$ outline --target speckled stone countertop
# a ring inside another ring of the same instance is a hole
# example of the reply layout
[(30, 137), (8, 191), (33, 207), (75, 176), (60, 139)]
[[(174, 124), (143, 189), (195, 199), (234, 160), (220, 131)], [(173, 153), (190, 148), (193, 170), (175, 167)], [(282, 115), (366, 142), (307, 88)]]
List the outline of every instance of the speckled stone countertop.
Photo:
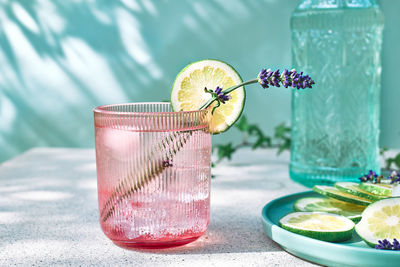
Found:
[(209, 228), (205, 235), (195, 242), (181, 247), (161, 250), (131, 251), (117, 247), (102, 233), (98, 220), (95, 155), (93, 149), (36, 148), (0, 165), (0, 266), (53, 266), (57, 265), (92, 266), (231, 266), (310, 266), (311, 264), (289, 254), (267, 237), (263, 230), (261, 220), (261, 210), (264, 205), (275, 198), (288, 194), (306, 190), (306, 188), (291, 181), (288, 175), (288, 154), (277, 157), (274, 150), (243, 150), (236, 154), (231, 162), (222, 162), (212, 171), (216, 178), (212, 180), (211, 203), (211, 216)]

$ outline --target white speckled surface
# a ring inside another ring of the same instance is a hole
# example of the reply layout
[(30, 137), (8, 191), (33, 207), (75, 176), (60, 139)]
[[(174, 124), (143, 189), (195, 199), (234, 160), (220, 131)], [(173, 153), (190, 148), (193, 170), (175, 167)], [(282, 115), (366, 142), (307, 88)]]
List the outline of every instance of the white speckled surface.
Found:
[(113, 266), (117, 265), (152, 266), (306, 266), (313, 265), (285, 252), (264, 234), (261, 222), (261, 209), (267, 202), (283, 195), (306, 190), (306, 188), (291, 181), (288, 176), (288, 154), (276, 158), (274, 150), (252, 151), (243, 150), (229, 163), (221, 163), (212, 172), (217, 176), (212, 181), (211, 206), (211, 219), (208, 231), (202, 238), (186, 246), (164, 250), (130, 251), (117, 247), (102, 233), (98, 221), (95, 158), (94, 149), (36, 148), (0, 165), (0, 266), (52, 266), (56, 265), (89, 266)]

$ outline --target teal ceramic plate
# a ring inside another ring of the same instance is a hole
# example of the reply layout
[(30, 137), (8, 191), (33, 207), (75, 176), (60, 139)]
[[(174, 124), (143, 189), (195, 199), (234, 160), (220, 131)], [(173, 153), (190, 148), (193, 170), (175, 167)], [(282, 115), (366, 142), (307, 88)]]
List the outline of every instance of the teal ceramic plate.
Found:
[(293, 205), (299, 198), (317, 196), (317, 194), (311, 191), (299, 193), (285, 196), (274, 200), (268, 203), (262, 210), (262, 218), (264, 229), (268, 236), (288, 252), (309, 261), (324, 265), (333, 266), (382, 266), (389, 267), (393, 266), (400, 267), (400, 251), (390, 251), (376, 250), (367, 246), (354, 231), (352, 240), (340, 243), (331, 243), (310, 238), (290, 232), (278, 226), (278, 220), (285, 215), (293, 211)]

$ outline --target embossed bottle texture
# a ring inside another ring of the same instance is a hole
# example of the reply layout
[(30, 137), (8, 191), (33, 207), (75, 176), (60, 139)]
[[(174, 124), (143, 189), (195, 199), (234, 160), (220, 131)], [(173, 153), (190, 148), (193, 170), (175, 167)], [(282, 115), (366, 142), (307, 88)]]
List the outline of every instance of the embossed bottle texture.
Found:
[(380, 56), (382, 43), (383, 15), (375, 1), (303, 1), (291, 16), (292, 43), (292, 58), (294, 67), (301, 69), (310, 74), (317, 83), (309, 92), (292, 92), (292, 147), (290, 173), (292, 179), (308, 186), (316, 184), (330, 184), (336, 181), (353, 181), (369, 169), (379, 170), (378, 155), (381, 61)]

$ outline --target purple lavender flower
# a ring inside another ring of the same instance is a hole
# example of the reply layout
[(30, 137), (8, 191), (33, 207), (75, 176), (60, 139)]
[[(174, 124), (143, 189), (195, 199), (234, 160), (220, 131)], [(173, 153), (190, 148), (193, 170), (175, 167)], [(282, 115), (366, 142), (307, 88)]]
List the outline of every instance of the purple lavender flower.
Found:
[(399, 241), (395, 238), (393, 239), (392, 248), (394, 250), (400, 250), (400, 245)]
[(378, 178), (378, 176), (375, 171), (371, 170), (366, 174), (364, 175), (359, 178), (361, 182), (365, 182), (369, 181), (374, 182), (375, 177), (377, 180)]
[(400, 250), (400, 245), (399, 240), (398, 242), (396, 238), (393, 239), (392, 248), (394, 250)]
[(374, 247), (377, 249), (383, 249), (385, 250), (392, 249), (392, 244), (386, 239), (382, 240), (379, 240), (378, 242), (379, 244)]
[(269, 86), (273, 86), (280, 87), (280, 76), (279, 69), (272, 72), (271, 69), (265, 70), (266, 69), (262, 69), (259, 74), (258, 77), (258, 81), (263, 88), (269, 88)]
[(370, 170), (367, 175), (368, 175), (369, 179), (372, 180), (377, 177), (378, 177), (378, 176), (375, 171), (371, 170)]
[(396, 238), (394, 238), (392, 243), (386, 239), (382, 240), (378, 240), (378, 242), (379, 244), (375, 246), (375, 249), (392, 250), (400, 250), (400, 244)]
[(388, 175), (388, 179), (391, 179), (391, 184), (392, 184), (396, 182), (400, 182), (400, 173), (395, 172), (397, 171), (392, 171), (390, 175), (389, 177)]
[(224, 103), (232, 98), (230, 95), (226, 95), (222, 92), (222, 88), (218, 86), (217, 87), (214, 91), (215, 92), (217, 96), (221, 103), (226, 104)]
[(263, 88), (268, 88), (271, 86), (280, 87), (280, 83), (286, 88), (290, 87), (299, 89), (312, 88), (312, 85), (316, 83), (307, 75), (303, 75), (303, 72), (298, 73), (295, 69), (289, 71), (285, 68), (281, 75), (278, 69), (274, 71), (270, 69), (266, 70), (262, 69), (258, 76), (258, 81)]

